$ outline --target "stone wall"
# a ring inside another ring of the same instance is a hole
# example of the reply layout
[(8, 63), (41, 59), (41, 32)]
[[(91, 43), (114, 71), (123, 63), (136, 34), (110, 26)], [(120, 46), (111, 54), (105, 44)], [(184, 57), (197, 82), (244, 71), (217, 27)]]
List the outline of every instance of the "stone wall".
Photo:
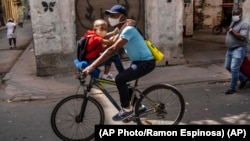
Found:
[(73, 60), (75, 57), (75, 36), (76, 38), (75, 29), (75, 6), (73, 0), (30, 0), (30, 7), (31, 13), (34, 42), (36, 62), (37, 68), (37, 76), (45, 76), (59, 74), (69, 72), (73, 67)]
[[(250, 10), (250, 0), (245, 0), (244, 4), (243, 2), (241, 6), (243, 9), (243, 19), (249, 23), (250, 25), (250, 18), (249, 14)], [(249, 39), (249, 48), (250, 46), (250, 37), (249, 35), (248, 41)], [(249, 49), (249, 54), (250, 52), (250, 47)], [(250, 35), (250, 33), (248, 34)]]
[(146, 23), (145, 24), (147, 37), (157, 46), (162, 50), (165, 55), (164, 61), (162, 61), (157, 65), (161, 66), (170, 65), (183, 64), (185, 60), (183, 54), (183, 12), (184, 8), (183, 4), (183, 0), (172, 0), (168, 1), (164, 0), (145, 0)]
[[(127, 10), (128, 14), (128, 18), (133, 19), (136, 21), (136, 26), (142, 30), (144, 32), (145, 26), (144, 28), (145, 22), (145, 15), (144, 4), (144, 0), (123, 0), (119, 1), (115, 0), (109, 0), (106, 2), (104, 4), (102, 0), (76, 0), (76, 27), (77, 39), (79, 39), (88, 29), (92, 29), (93, 27), (93, 22), (97, 19), (101, 18), (106, 20), (107, 21), (108, 16), (104, 14), (106, 9), (110, 9), (113, 5), (118, 4), (125, 6)], [(109, 31), (113, 30), (113, 27), (110, 26), (108, 27)]]
[(191, 3), (184, 3), (183, 21), (183, 37), (192, 37), (193, 35), (193, 17), (194, 19), (193, 15), (195, 14), (191, 14), (189, 13), (193, 13), (193, 8), (194, 10), (193, 4), (194, 6), (193, 1), (189, 2)]
[[(74, 0), (32, 0), (30, 3), (34, 42), (37, 71), (37, 76), (47, 76), (66, 73), (75, 69), (73, 62), (75, 56), (76, 27), (76, 8), (77, 6)], [(128, 1), (119, 1), (125, 3), (129, 8), (129, 17), (132, 18), (139, 19), (145, 16), (145, 30), (146, 35), (155, 45), (159, 47), (165, 55), (165, 59), (156, 65), (160, 66), (173, 65), (186, 63), (183, 54), (183, 13), (184, 7), (183, 0), (145, 0), (145, 15), (141, 15), (139, 11), (136, 15), (136, 11), (141, 10), (142, 2), (140, 1), (132, 1), (139, 4), (131, 5)], [(92, 21), (84, 19), (89, 17), (93, 20), (97, 18), (105, 18), (99, 10), (103, 11), (102, 5), (95, 6), (93, 2), (98, 2), (96, 1), (88, 1), (80, 4), (86, 5), (88, 12), (82, 15), (82, 18), (78, 18), (84, 23)], [(105, 3), (105, 9), (109, 8), (113, 5), (110, 0), (109, 2)], [(93, 11), (92, 15), (88, 15), (92, 6), (98, 9)], [(138, 20), (138, 25), (144, 28), (143, 22), (144, 20)]]

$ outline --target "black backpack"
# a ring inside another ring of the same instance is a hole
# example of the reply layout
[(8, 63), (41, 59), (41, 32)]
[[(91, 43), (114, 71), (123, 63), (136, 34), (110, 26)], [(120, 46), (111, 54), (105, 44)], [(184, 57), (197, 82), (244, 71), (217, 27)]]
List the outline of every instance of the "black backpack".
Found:
[(78, 40), (77, 43), (77, 58), (80, 62), (81, 61), (85, 60), (86, 52), (87, 52), (86, 49), (88, 42), (88, 41), (90, 37), (85, 37), (87, 38), (84, 37), (80, 37), (82, 38)]

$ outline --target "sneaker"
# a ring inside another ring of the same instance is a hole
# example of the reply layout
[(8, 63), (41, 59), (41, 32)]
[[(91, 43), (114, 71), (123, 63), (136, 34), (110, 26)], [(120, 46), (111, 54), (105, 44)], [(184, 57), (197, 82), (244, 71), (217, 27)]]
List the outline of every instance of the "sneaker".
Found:
[(245, 87), (245, 86), (248, 81), (248, 79), (246, 79), (246, 80), (240, 83), (239, 88), (241, 89)]
[(122, 108), (122, 110), (114, 116), (113, 117), (112, 119), (115, 121), (120, 121), (128, 117), (129, 117), (129, 114), (130, 116), (133, 112), (132, 108), (130, 111), (124, 111), (126, 110)]
[(224, 93), (227, 95), (233, 94), (236, 93), (236, 90), (233, 90), (229, 89)]
[(102, 78), (105, 79), (109, 80), (114, 81), (114, 76), (113, 78), (112, 74), (104, 74), (103, 73)]

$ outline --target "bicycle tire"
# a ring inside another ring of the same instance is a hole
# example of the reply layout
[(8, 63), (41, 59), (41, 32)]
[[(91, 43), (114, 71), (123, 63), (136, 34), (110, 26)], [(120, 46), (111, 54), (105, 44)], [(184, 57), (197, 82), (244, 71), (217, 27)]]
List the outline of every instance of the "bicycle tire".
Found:
[[(140, 97), (135, 106), (135, 119), (138, 125), (178, 125), (181, 120), (184, 114), (185, 110), (185, 102), (183, 97), (181, 93), (174, 86), (167, 84), (157, 84), (149, 87), (142, 92), (143, 96)], [(145, 111), (141, 111), (141, 109), (140, 109), (143, 104), (145, 107)], [(151, 101), (150, 103), (148, 99), (148, 97)], [(153, 105), (159, 105), (155, 107)]]
[(59, 138), (65, 141), (88, 141), (94, 138), (95, 126), (96, 125), (103, 125), (104, 123), (105, 118), (104, 111), (101, 105), (98, 101), (91, 97), (88, 97), (87, 102), (88, 102), (85, 110), (83, 120), (79, 123), (77, 123), (77, 114), (78, 116), (84, 99), (84, 95), (73, 95), (68, 97), (67, 97), (60, 101), (55, 107), (52, 112), (51, 119), (51, 125), (54, 132)]
[(222, 33), (223, 27), (219, 25), (215, 26), (212, 28), (212, 30), (213, 34), (217, 35), (221, 33)]

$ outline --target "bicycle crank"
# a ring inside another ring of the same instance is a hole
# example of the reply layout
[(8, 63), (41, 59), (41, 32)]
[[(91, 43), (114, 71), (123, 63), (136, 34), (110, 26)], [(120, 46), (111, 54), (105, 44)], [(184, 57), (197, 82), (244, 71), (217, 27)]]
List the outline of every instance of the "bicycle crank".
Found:
[(136, 119), (134, 115), (132, 115), (122, 120), (122, 122), (127, 123), (133, 121), (135, 122), (135, 118)]

